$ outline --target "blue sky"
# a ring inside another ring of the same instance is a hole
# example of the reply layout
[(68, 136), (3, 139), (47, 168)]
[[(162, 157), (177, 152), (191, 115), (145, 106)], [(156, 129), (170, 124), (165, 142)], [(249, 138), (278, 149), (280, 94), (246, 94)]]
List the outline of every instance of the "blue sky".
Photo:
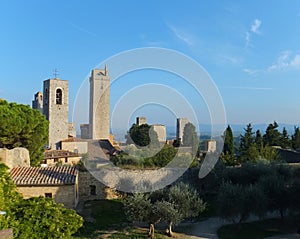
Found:
[[(215, 82), (223, 99), (228, 124), (267, 123), (275, 121), (300, 125), (300, 0), (282, 1), (216, 1), (173, 1), (111, 1), (91, 0), (83, 1), (29, 0), (25, 1), (3, 0), (0, 3), (0, 28), (1, 32), (0, 43), (0, 97), (18, 103), (30, 104), (35, 92), (41, 90), (43, 80), (52, 77), (55, 67), (59, 70), (60, 78), (69, 80), (70, 90), (70, 112), (72, 110), (76, 94), (92, 68), (111, 56), (131, 49), (145, 47), (163, 47), (181, 52), (201, 64)], [(121, 78), (111, 89), (111, 104), (113, 108), (119, 98), (132, 88), (148, 83), (159, 83), (172, 86), (185, 96), (193, 106), (201, 124), (210, 122), (209, 111), (204, 101), (195, 96), (192, 90), (177, 77), (162, 72), (145, 70), (140, 72), (134, 72)], [(148, 105), (133, 113), (131, 119), (140, 114), (147, 116), (151, 122), (172, 125), (175, 117), (170, 110)]]

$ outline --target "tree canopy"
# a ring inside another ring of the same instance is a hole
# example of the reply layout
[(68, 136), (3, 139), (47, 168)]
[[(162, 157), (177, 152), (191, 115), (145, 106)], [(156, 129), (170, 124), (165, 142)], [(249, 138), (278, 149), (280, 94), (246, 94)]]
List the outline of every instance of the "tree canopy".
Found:
[(139, 125), (137, 124), (133, 124), (130, 129), (129, 131), (129, 135), (127, 137), (127, 144), (129, 144), (133, 143), (139, 146), (146, 146), (150, 144), (154, 146), (158, 146), (159, 145), (158, 138), (157, 134), (150, 125), (146, 124)]
[(129, 219), (133, 221), (142, 221), (150, 223), (153, 225), (160, 222), (164, 222), (168, 224), (168, 231), (170, 236), (172, 236), (172, 226), (179, 223), (184, 219), (198, 216), (201, 212), (205, 210), (206, 205), (199, 196), (197, 192), (188, 185), (180, 183), (167, 189), (162, 190), (154, 192), (150, 194), (135, 194), (127, 198), (125, 202), (125, 211)]
[(199, 139), (196, 131), (196, 127), (191, 123), (190, 122), (186, 124), (184, 128), (182, 142), (184, 146), (192, 147), (193, 149), (197, 150), (199, 145)]
[(12, 103), (0, 99), (0, 148), (12, 149), (16, 147), (24, 147), (28, 149), (30, 155), (31, 165), (35, 166), (38, 165), (43, 158), (43, 146), (47, 145), (48, 137), (48, 122), (44, 116), (37, 110), (31, 108), (27, 105)]
[(294, 134), (292, 136), (292, 147), (295, 149), (300, 149), (300, 131), (299, 127), (295, 127), (294, 130)]
[(279, 131), (278, 130), (278, 126), (279, 126), (277, 122), (275, 120), (274, 123), (270, 123), (267, 128), (266, 131), (266, 132), (263, 137), (264, 145), (274, 146), (278, 146), (281, 145), (281, 135)]
[(220, 178), (221, 186), (218, 191), (217, 199), (219, 208), (220, 216), (229, 220), (240, 223), (244, 221), (252, 214), (256, 215), (261, 217), (268, 212), (278, 211), (282, 219), (289, 208), (290, 210), (293, 205), (293, 193), (297, 188), (298, 192), (294, 194), (299, 196), (299, 191), (295, 184), (296, 176), (293, 169), (288, 166), (278, 164), (248, 163), (239, 168), (227, 168), (221, 173)]

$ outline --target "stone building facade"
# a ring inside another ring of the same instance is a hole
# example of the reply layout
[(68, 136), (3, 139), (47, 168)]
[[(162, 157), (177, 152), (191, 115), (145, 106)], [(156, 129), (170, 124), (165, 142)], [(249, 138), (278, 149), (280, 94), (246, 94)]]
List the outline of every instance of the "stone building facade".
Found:
[(80, 154), (80, 155), (88, 153), (88, 142), (80, 138), (70, 137), (69, 138), (61, 141), (61, 146), (63, 151), (64, 150)]
[(43, 92), (44, 97), (43, 104), (43, 112), (49, 122), (49, 133), (48, 146), (52, 149), (60, 149), (60, 141), (68, 138), (69, 129), (68, 116), (68, 81), (59, 79), (58, 77), (53, 79), (49, 79), (44, 81)]
[(205, 151), (208, 152), (216, 152), (217, 148), (217, 144), (216, 140), (206, 140), (205, 145)]
[(160, 142), (166, 142), (166, 126), (161, 124), (155, 124), (153, 125), (152, 126), (154, 131), (157, 133), (159, 143)]
[(81, 156), (76, 152), (65, 150), (46, 150), (44, 154), (44, 161), (43, 159), (42, 163), (48, 166), (56, 166), (57, 164), (58, 163), (62, 165), (66, 165), (73, 166), (77, 164), (81, 159)]
[(105, 199), (114, 199), (119, 197), (118, 193), (114, 190), (113, 189), (106, 186), (93, 176), (91, 172), (87, 171), (79, 171), (79, 195), (80, 201), (94, 200)]
[(136, 124), (139, 126), (147, 123), (146, 118), (147, 117), (139, 116), (141, 117), (137, 117), (136, 120)]
[(93, 69), (91, 73), (90, 80), (90, 89), (89, 122), (89, 131), (91, 139), (109, 139), (110, 131), (110, 78), (108, 72), (107, 65), (104, 70), (100, 69)]
[(53, 198), (56, 203), (60, 203), (64, 204), (68, 208), (76, 208), (79, 200), (78, 187), (78, 170), (74, 167), (18, 167), (12, 169), (10, 173), (13, 181), (16, 185), (18, 190), (25, 198), (41, 196), (45, 197), (49, 197)]

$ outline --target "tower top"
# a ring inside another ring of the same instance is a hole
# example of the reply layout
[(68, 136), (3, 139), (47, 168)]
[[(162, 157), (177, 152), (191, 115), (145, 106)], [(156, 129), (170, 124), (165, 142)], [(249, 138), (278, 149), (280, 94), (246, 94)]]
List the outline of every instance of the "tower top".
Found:
[(108, 73), (108, 68), (106, 64), (105, 66), (105, 74), (107, 77)]

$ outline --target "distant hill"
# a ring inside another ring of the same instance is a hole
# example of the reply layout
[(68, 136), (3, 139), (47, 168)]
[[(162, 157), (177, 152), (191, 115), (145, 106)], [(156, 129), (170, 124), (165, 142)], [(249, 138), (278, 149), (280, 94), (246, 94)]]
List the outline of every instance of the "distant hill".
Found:
[[(202, 138), (206, 138), (211, 135), (211, 125), (209, 124), (199, 124), (200, 136)], [(128, 130), (129, 129), (114, 129), (113, 132), (114, 135), (116, 140), (120, 142), (124, 142), (125, 140), (125, 136)], [(234, 136), (237, 137), (244, 133), (244, 128), (246, 128), (246, 124), (230, 124), (231, 127), (233, 131)], [(175, 139), (176, 137), (176, 126), (166, 126), (167, 138), (168, 139)], [(289, 135), (292, 135), (294, 132), (294, 126), (296, 125), (290, 124), (278, 123), (279, 125), (279, 130), (281, 133), (284, 126), (287, 130)], [(267, 124), (252, 124), (253, 129), (253, 133), (254, 132), (259, 129), (262, 133), (263, 135), (269, 123)], [(218, 136), (223, 134), (224, 130), (221, 125), (215, 125), (215, 129), (216, 135), (214, 136)]]

